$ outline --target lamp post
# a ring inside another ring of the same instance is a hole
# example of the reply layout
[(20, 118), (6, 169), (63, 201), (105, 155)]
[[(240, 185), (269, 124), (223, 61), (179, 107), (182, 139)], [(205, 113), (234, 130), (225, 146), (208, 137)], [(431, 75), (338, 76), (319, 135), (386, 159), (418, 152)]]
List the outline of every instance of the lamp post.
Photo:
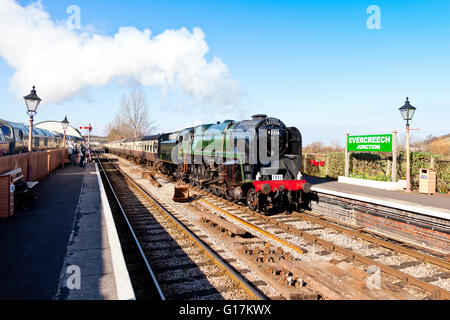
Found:
[(62, 122), (62, 127), (64, 132), (63, 141), (63, 146), (65, 146), (66, 138), (66, 131), (68, 127), (69, 123), (69, 122), (67, 118), (67, 117), (66, 115)]
[(409, 132), (410, 130), (409, 121), (412, 120), (416, 108), (411, 105), (407, 97), (404, 105), (403, 106), (399, 108), (401, 114), (404, 120), (406, 120), (406, 175), (406, 187), (405, 192), (411, 192), (411, 185), (410, 164), (410, 155), (409, 144), (410, 146)]
[(33, 122), (33, 118), (34, 116), (37, 112), (36, 111), (41, 101), (41, 99), (37, 96), (35, 88), (35, 86), (34, 85), (30, 93), (26, 96), (24, 96), (24, 98), (27, 108), (27, 112), (30, 117), (29, 131), (28, 144), (28, 151), (32, 153), (32, 144)]
[(32, 152), (33, 127), (33, 117), (36, 113), (36, 111), (41, 101), (41, 99), (37, 96), (35, 88), (35, 86), (34, 85), (30, 93), (26, 96), (24, 96), (24, 98), (27, 108), (27, 112), (30, 117), (29, 131), (28, 140), (28, 149), (29, 153), (27, 171), (27, 180), (31, 180), (32, 176), (31, 172)]
[(65, 117), (62, 122), (61, 122), (64, 133), (63, 140), (63, 157), (62, 166), (64, 169), (65, 156), (66, 138), (66, 131), (68, 127), (69, 123), (69, 122), (66, 115)]

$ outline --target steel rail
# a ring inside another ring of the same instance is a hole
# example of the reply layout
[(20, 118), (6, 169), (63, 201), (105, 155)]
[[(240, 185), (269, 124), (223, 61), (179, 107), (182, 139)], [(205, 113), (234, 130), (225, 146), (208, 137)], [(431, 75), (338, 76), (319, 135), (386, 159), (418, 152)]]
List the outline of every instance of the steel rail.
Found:
[(193, 233), (180, 221), (162, 205), (151, 195), (138, 183), (125, 172), (114, 164), (115, 163), (109, 162), (139, 190), (149, 199), (164, 213), (182, 230), (193, 240), (195, 244), (205, 251), (221, 268), (233, 278), (241, 288), (245, 290), (250, 296), (257, 300), (265, 300), (266, 298), (260, 293), (248, 284), (246, 280), (244, 279), (224, 262), (224, 260), (220, 257), (205, 243)]
[[(99, 156), (96, 154), (98, 161), (103, 172), (107, 182), (119, 208), (126, 222), (139, 251), (156, 288), (161, 299), (162, 300), (166, 300), (166, 299), (163, 293), (156, 277), (148, 261), (140, 243), (134, 231), (118, 198), (103, 166)], [(111, 161), (109, 162), (114, 166)]]
[(288, 242), (280, 238), (275, 235), (264, 230), (255, 225), (236, 216), (232, 214), (225, 210), (224, 210), (208, 201), (201, 198), (197, 199), (202, 202), (220, 212), (236, 220), (250, 228), (258, 232), (263, 234), (268, 237), (302, 254), (304, 253), (304, 250), (299, 247)]
[[(439, 298), (449, 300), (450, 298), (450, 292), (442, 288), (426, 282), (408, 274), (390, 267), (352, 251), (328, 241), (324, 240), (305, 231), (296, 228), (273, 218), (261, 215), (244, 207), (242, 209), (246, 212), (251, 214), (254, 216), (258, 215), (262, 219), (280, 227), (285, 231), (293, 234), (320, 245), (328, 249), (342, 254), (352, 259), (353, 260), (361, 262), (368, 266), (373, 265), (377, 265), (381, 271), (397, 278), (404, 282), (411, 284), (433, 294)], [(224, 202), (228, 202), (228, 201), (217, 196), (207, 194), (217, 200)], [(238, 221), (242, 220), (242, 219), (229, 212), (227, 215)], [(204, 199), (203, 199), (203, 203), (210, 204), (213, 209), (218, 207)], [(201, 191), (206, 193), (205, 191), (201, 190)]]
[(430, 255), (407, 248), (367, 234), (365, 234), (361, 231), (358, 231), (357, 227), (352, 226), (328, 217), (316, 216), (316, 214), (307, 212), (294, 212), (294, 215), (300, 218), (338, 231), (352, 236), (358, 237), (369, 242), (382, 246), (397, 252), (403, 253), (423, 261), (428, 262), (447, 269), (450, 269), (450, 262), (444, 260), (437, 257), (430, 256)]

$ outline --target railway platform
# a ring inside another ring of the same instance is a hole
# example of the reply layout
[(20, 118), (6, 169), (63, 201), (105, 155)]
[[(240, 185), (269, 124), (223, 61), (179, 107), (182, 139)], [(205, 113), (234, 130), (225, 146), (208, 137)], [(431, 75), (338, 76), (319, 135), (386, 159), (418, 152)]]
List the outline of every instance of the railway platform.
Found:
[(393, 191), (374, 188), (338, 182), (337, 181), (318, 177), (306, 176), (306, 180), (311, 183), (313, 191), (338, 195), (350, 198), (363, 198), (369, 202), (371, 201), (375, 203), (382, 201), (387, 205), (389, 204), (394, 207), (407, 206), (411, 209), (424, 212), (441, 211), (446, 214), (448, 219), (450, 219), (450, 197), (447, 195), (436, 194), (432, 195), (421, 194), (416, 192), (406, 193), (402, 191)]
[(391, 191), (343, 183), (322, 178), (306, 176), (306, 180), (312, 184), (311, 190), (317, 195), (317, 199), (311, 203), (311, 209), (320, 215), (346, 223), (358, 228), (384, 235), (405, 243), (420, 246), (448, 256), (450, 252), (450, 196), (441, 194), (427, 195), (415, 192), (407, 193), (400, 191)]
[(16, 214), (5, 220), (0, 220), (0, 299), (15, 300), (42, 300), (61, 299), (65, 300), (104, 299), (134, 299), (134, 295), (109, 207), (95, 162), (83, 168), (71, 166), (57, 170), (51, 175), (40, 182), (34, 193), (36, 199), (30, 202), (28, 209), (16, 210)]

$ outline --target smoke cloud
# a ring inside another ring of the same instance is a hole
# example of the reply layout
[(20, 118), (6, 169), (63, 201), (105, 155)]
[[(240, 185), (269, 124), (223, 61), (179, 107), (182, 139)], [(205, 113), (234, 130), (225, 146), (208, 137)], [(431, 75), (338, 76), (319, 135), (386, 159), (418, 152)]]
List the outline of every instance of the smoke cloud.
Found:
[(199, 102), (227, 105), (239, 103), (240, 89), (238, 84), (232, 77), (227, 67), (220, 58), (215, 57), (209, 62), (205, 57), (209, 50), (203, 31), (195, 27), (192, 32), (184, 28), (177, 30), (166, 30), (160, 34), (153, 36), (150, 30), (141, 31), (133, 27), (121, 27), (114, 36), (78, 32), (67, 28), (65, 24), (52, 21), (49, 14), (44, 10), (40, 1), (24, 7), (12, 0), (0, 0), (0, 55), (15, 71), (10, 81), (10, 88), (19, 98), (30, 91), (31, 85), (36, 85), (39, 95), (47, 102), (57, 103), (69, 100), (87, 88), (103, 86), (115, 79), (129, 79), (145, 86), (157, 88), (165, 92), (172, 90), (179, 90)]

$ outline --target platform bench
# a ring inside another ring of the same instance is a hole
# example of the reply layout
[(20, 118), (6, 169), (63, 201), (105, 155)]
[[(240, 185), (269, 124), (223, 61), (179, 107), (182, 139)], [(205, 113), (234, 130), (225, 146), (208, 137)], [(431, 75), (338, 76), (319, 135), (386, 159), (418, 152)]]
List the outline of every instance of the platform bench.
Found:
[(17, 197), (17, 201), (22, 207), (22, 208), (26, 209), (25, 204), (25, 203), (30, 201), (30, 200), (34, 199), (33, 190), (38, 184), (40, 182), (36, 181), (22, 181), (27, 185), (20, 188), (17, 187), (18, 182), (24, 177), (22, 173), (22, 169), (18, 168), (7, 173), (5, 173), (13, 176), (12, 182), (13, 182), (15, 186), (15, 190), (14, 193)]

